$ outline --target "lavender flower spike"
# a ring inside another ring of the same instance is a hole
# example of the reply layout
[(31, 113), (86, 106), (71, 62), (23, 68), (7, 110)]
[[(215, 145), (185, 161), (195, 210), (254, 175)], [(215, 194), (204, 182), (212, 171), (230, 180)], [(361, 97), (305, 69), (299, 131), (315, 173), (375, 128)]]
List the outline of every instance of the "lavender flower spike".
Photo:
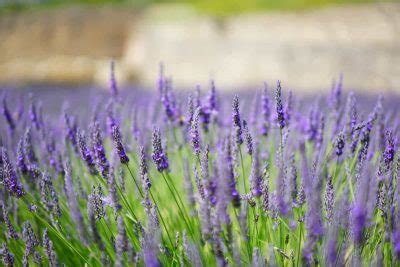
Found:
[(7, 106), (7, 103), (6, 98), (7, 97), (3, 96), (2, 101), (3, 103), (2, 108), (2, 112), (6, 121), (7, 121), (8, 125), (12, 132), (15, 128), (15, 123), (13, 118)]
[(151, 183), (148, 175), (148, 171), (147, 160), (145, 150), (143, 146), (141, 145), (139, 149), (140, 150), (139, 153), (140, 161), (139, 170), (140, 176), (142, 183), (143, 188), (145, 191), (145, 192), (149, 190), (151, 186)]
[(85, 139), (85, 135), (83, 131), (78, 130), (77, 137), (78, 145), (81, 156), (83, 160), (87, 166), (91, 174), (97, 174), (97, 171), (95, 167), (95, 163), (89, 149), (87, 147)]
[(237, 95), (235, 95), (233, 100), (232, 107), (232, 118), (233, 126), (235, 133), (236, 143), (240, 145), (241, 144), (243, 143), (242, 132), (242, 124), (240, 116), (239, 107), (239, 99)]
[(269, 99), (268, 95), (267, 84), (265, 83), (261, 98), (262, 112), (262, 118), (261, 133), (263, 136), (267, 136), (269, 132), (270, 124), (270, 108)]
[(199, 122), (200, 108), (197, 108), (194, 114), (193, 121), (192, 119), (190, 131), (190, 136), (193, 148), (196, 155), (197, 156), (199, 156), (201, 148), (200, 147), (200, 139), (199, 128), (198, 126)]
[(160, 131), (157, 127), (153, 129), (152, 139), (153, 149), (152, 158), (157, 167), (158, 172), (163, 172), (163, 171), (168, 169), (169, 165), (167, 157), (163, 150), (161, 142), (161, 136)]
[(338, 136), (335, 143), (336, 149), (336, 154), (337, 156), (341, 156), (343, 153), (343, 149), (345, 145), (345, 137), (343, 132), (340, 132), (338, 135)]
[(6, 243), (3, 243), (0, 250), (0, 254), (2, 255), (2, 259), (3, 259), (4, 266), (8, 266), (9, 267), (14, 266), (14, 255), (10, 252)]
[(280, 128), (281, 129), (283, 129), (285, 126), (285, 118), (283, 106), (282, 102), (281, 83), (279, 80), (277, 83), (276, 95), (275, 96), (276, 103), (277, 121)]
[(46, 255), (48, 259), (49, 262), (49, 266), (54, 267), (58, 266), (57, 258), (56, 254), (54, 250), (53, 243), (50, 239), (49, 234), (48, 236), (48, 231), (46, 228), (43, 233), (43, 246), (45, 249)]
[(122, 164), (126, 164), (129, 162), (129, 158), (126, 154), (125, 149), (122, 143), (122, 139), (120, 131), (118, 126), (116, 125), (112, 127), (112, 134), (114, 142), (116, 147), (117, 153), (120, 159), (120, 161)]
[(99, 123), (96, 120), (91, 127), (91, 139), (97, 165), (104, 179), (105, 178), (106, 179), (108, 175), (109, 169), (109, 164), (106, 157), (102, 139)]
[(8, 157), (7, 151), (3, 148), (1, 150), (2, 155), (3, 167), (3, 175), (4, 180), (3, 182), (5, 187), (9, 193), (18, 198), (22, 197), (25, 193), (23, 188), (14, 170), (13, 166), (12, 166)]

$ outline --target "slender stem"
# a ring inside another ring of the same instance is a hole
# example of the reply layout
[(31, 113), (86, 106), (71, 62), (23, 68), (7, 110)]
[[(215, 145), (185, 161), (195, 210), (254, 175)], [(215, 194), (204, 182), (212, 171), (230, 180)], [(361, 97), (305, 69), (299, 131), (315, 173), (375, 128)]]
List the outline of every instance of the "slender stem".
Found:
[(151, 191), (149, 190), (150, 195), (152, 199), (155, 204), (156, 209), (159, 215), (164, 228), (167, 234), (167, 236), (171, 245), (171, 249), (173, 246), (173, 244), (172, 239), (169, 233), (168, 228), (166, 225), (166, 224), (160, 211), (157, 204), (156, 203), (155, 199)]
[(128, 164), (125, 164), (125, 165), (127, 168), (130, 174), (130, 175), (134, 182), (142, 198), (144, 198), (144, 196), (142, 191), (133, 174)]
[(166, 183), (169, 190), (173, 197), (181, 215), (188, 229), (192, 236), (194, 238), (192, 230), (189, 225), (186, 219), (186, 217), (181, 208), (176, 197), (163, 172), (161, 172), (161, 174), (165, 182)]
[(246, 194), (247, 190), (246, 185), (246, 181), (245, 174), (244, 165), (242, 153), (241, 145), (239, 145), (239, 151), (241, 162), (242, 175), (243, 181), (243, 186), (244, 194)]
[(183, 201), (182, 200), (181, 196), (180, 198), (180, 194), (179, 192), (172, 181), (172, 180), (168, 172), (164, 172), (166, 173), (167, 180), (171, 182), (172, 187), (176, 194), (181, 206), (182, 206), (184, 213), (187, 217), (190, 222), (190, 218), (187, 211)]

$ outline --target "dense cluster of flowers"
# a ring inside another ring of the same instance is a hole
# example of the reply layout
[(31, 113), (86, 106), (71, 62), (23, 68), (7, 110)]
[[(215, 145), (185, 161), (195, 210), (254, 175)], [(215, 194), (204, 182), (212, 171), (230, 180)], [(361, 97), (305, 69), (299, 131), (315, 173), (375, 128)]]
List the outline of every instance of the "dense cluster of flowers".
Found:
[(394, 266), (400, 263), (400, 159), (398, 151), (399, 122), (397, 110), (386, 107), (383, 98), (379, 97), (374, 108), (368, 111), (351, 92), (346, 96), (342, 91), (342, 77), (326, 100), (320, 98), (308, 107), (284, 89), (284, 82), (266, 86), (251, 99), (247, 96), (219, 95), (214, 81), (206, 92), (198, 87), (193, 93), (174, 90), (171, 80), (161, 70), (155, 94), (134, 92), (134, 100), (120, 96), (112, 62), (109, 94), (97, 98), (92, 110), (82, 114), (65, 107), (59, 117), (46, 112), (46, 103), (39, 103), (32, 94), (29, 99), (21, 98), (17, 108), (10, 99), (19, 99), (11, 94), (2, 93), (0, 135), (0, 228), (4, 234), (0, 238), (0, 255), (4, 265), (71, 266), (278, 266)]

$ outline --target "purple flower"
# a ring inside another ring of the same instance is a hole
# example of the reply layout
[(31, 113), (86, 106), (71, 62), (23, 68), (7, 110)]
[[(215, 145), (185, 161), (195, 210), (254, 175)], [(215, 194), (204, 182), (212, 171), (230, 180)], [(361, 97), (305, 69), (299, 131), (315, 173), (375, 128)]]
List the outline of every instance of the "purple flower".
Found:
[(36, 164), (37, 162), (37, 158), (34, 151), (32, 143), (31, 128), (28, 128), (25, 133), (24, 138), (24, 153), (27, 160), (30, 165), (32, 164)]
[(250, 177), (251, 189), (252, 195), (257, 197), (261, 196), (262, 192), (262, 177), (260, 172), (259, 153), (259, 148), (258, 143), (254, 143), (254, 152), (252, 155), (252, 160)]
[(324, 200), (325, 202), (325, 206), (326, 218), (330, 223), (333, 217), (333, 215), (334, 197), (334, 190), (332, 178), (330, 175), (326, 184), (325, 192), (325, 196)]
[(78, 130), (77, 133), (78, 145), (81, 156), (81, 157), (87, 166), (91, 174), (97, 174), (97, 171), (95, 167), (95, 163), (93, 159), (90, 151), (87, 147), (85, 137), (85, 133), (82, 131)]
[(280, 129), (282, 129), (284, 128), (286, 124), (285, 122), (285, 118), (283, 106), (282, 101), (281, 83), (279, 80), (277, 83), (277, 87), (275, 97), (276, 104), (277, 120)]
[(40, 128), (40, 124), (39, 119), (37, 113), (36, 106), (33, 100), (33, 96), (31, 95), (28, 97), (30, 98), (29, 115), (30, 119), (32, 123), (36, 128), (38, 131)]
[(91, 125), (91, 140), (97, 165), (100, 171), (103, 178), (107, 179), (109, 170), (109, 165), (105, 152), (102, 139), (99, 123), (96, 121)]
[(21, 138), (18, 143), (17, 152), (17, 167), (22, 174), (27, 174), (28, 172), (28, 168), (25, 161), (24, 148), (24, 140)]
[(150, 178), (149, 180), (148, 172), (147, 159), (145, 149), (141, 144), (139, 147), (139, 156), (140, 160), (139, 171), (142, 184), (144, 191), (148, 191), (150, 189), (151, 185)]
[(225, 172), (220, 175), (226, 175), (230, 192), (230, 196), (232, 201), (233, 206), (237, 208), (240, 207), (240, 197), (239, 193), (236, 188), (236, 183), (234, 171), (233, 166), (232, 151), (231, 142), (229, 138), (225, 139), (223, 155), (224, 155), (224, 162), (219, 163), (225, 166), (224, 171)]
[(14, 256), (9, 250), (7, 244), (5, 243), (3, 243), (0, 250), (0, 254), (2, 255), (2, 259), (5, 266), (11, 267), (14, 266), (14, 260), (15, 262)]
[(168, 170), (169, 166), (168, 160), (166, 155), (163, 151), (162, 145), (161, 142), (161, 136), (160, 131), (158, 128), (154, 128), (153, 131), (152, 137), (152, 141), (153, 149), (152, 158), (157, 167), (158, 172), (163, 172), (164, 170)]
[(235, 142), (239, 145), (243, 143), (242, 132), (242, 124), (240, 116), (239, 107), (239, 99), (237, 95), (235, 95), (233, 100), (232, 107), (232, 116), (233, 128), (235, 135)]
[(13, 118), (7, 106), (7, 101), (5, 96), (3, 96), (2, 101), (2, 112), (4, 117), (7, 122), (9, 127), (11, 130), (12, 132), (15, 128), (15, 123)]
[(1, 148), (3, 167), (3, 182), (6, 189), (10, 194), (18, 198), (22, 197), (25, 193), (25, 192), (19, 180), (9, 159), (7, 152), (5, 148)]
[(248, 128), (247, 122), (244, 119), (243, 121), (243, 128), (245, 137), (247, 152), (251, 157), (253, 153), (253, 139), (251, 134)]
[(58, 266), (58, 263), (56, 254), (54, 250), (53, 243), (50, 239), (49, 234), (48, 236), (48, 231), (46, 228), (43, 233), (43, 246), (45, 249), (46, 255), (49, 262), (49, 265), (52, 267)]
[(200, 137), (198, 123), (199, 125), (199, 122), (200, 108), (197, 108), (194, 114), (194, 116), (191, 123), (190, 133), (190, 137), (192, 145), (193, 148), (196, 155), (197, 156), (199, 156), (201, 148)]
[(261, 133), (263, 136), (267, 136), (269, 134), (270, 124), (270, 106), (267, 85), (268, 84), (264, 83), (264, 89), (262, 93), (261, 100), (262, 116)]
[(76, 137), (77, 127), (75, 119), (75, 117), (70, 117), (66, 111), (64, 111), (64, 118), (65, 136), (66, 140), (70, 142), (72, 146), (76, 149), (77, 142)]
[(7, 228), (7, 232), (6, 234), (8, 238), (11, 238), (17, 240), (19, 237), (15, 229), (10, 220), (10, 219), (7, 208), (1, 200), (0, 205), (0, 206), (2, 210), (3, 219)]
[(393, 136), (392, 131), (388, 130), (386, 132), (386, 145), (384, 153), (384, 161), (386, 165), (387, 166), (388, 166), (393, 162), (395, 153), (395, 142)]
[(99, 185), (98, 187), (93, 186), (91, 194), (88, 197), (88, 207), (87, 207), (89, 218), (93, 217), (95, 221), (98, 221), (102, 219), (106, 215), (104, 207), (103, 194), (102, 189)]
[(338, 157), (342, 155), (343, 153), (343, 149), (345, 145), (345, 137), (343, 132), (340, 132), (337, 137), (336, 141), (335, 142), (335, 152)]
[(125, 149), (122, 143), (122, 139), (120, 131), (118, 126), (116, 125), (112, 127), (112, 134), (115, 145), (116, 147), (118, 157), (119, 156), (121, 164), (126, 164), (129, 162), (129, 158), (126, 154)]

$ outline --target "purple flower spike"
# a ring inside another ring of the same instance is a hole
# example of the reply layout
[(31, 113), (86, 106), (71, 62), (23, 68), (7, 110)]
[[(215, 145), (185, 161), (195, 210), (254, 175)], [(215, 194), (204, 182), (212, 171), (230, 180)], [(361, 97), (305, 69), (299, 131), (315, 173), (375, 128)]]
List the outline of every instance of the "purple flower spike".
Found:
[(28, 172), (28, 168), (25, 161), (24, 149), (24, 145), (23, 142), (24, 142), (23, 138), (21, 138), (18, 143), (17, 152), (17, 167), (22, 174), (27, 174)]
[(281, 129), (283, 129), (285, 126), (285, 118), (283, 106), (282, 102), (281, 83), (279, 80), (277, 83), (276, 95), (275, 96), (276, 103), (277, 121), (280, 128)]
[(150, 188), (151, 186), (150, 178), (149, 180), (148, 172), (147, 159), (145, 149), (142, 145), (140, 145), (139, 150), (140, 163), (139, 168), (140, 177), (142, 182), (142, 185), (146, 193)]
[(343, 132), (340, 132), (336, 140), (335, 144), (336, 150), (335, 152), (337, 156), (341, 156), (343, 153), (343, 149), (345, 145), (345, 137)]
[(199, 156), (201, 148), (200, 137), (199, 129), (198, 124), (199, 124), (200, 108), (197, 108), (194, 114), (191, 124), (190, 133), (190, 137), (193, 148), (196, 155), (197, 156)]
[(78, 145), (81, 156), (83, 160), (87, 166), (91, 174), (96, 174), (97, 172), (96, 168), (95, 167), (95, 163), (89, 149), (87, 147), (85, 139), (85, 135), (83, 131), (79, 131), (78, 129), (77, 140), (78, 138)]
[(101, 173), (103, 178), (107, 179), (109, 170), (109, 165), (108, 161), (106, 157), (105, 150), (103, 144), (100, 127), (98, 122), (96, 120), (91, 127), (91, 140), (97, 165)]
[(160, 131), (158, 128), (154, 128), (153, 131), (152, 137), (153, 151), (152, 156), (153, 160), (156, 165), (159, 172), (163, 172), (164, 170), (168, 170), (169, 166), (168, 160), (167, 157), (163, 151), (162, 145), (161, 142), (161, 136)]
[(261, 99), (262, 117), (261, 133), (263, 136), (267, 136), (269, 134), (270, 124), (270, 106), (267, 85), (265, 82), (264, 87), (264, 89), (262, 93)]
[(120, 159), (120, 161), (122, 164), (126, 164), (129, 162), (129, 158), (126, 154), (125, 149), (122, 143), (122, 139), (120, 131), (118, 126), (116, 125), (112, 127), (112, 134), (114, 142), (116, 147), (117, 153)]
[(7, 103), (6, 98), (7, 97), (3, 96), (2, 101), (2, 112), (6, 121), (7, 121), (9, 128), (13, 131), (15, 128), (15, 123), (13, 118), (7, 106)]
[(15, 172), (13, 167), (10, 162), (7, 152), (4, 148), (1, 148), (2, 159), (3, 165), (3, 182), (5, 187), (9, 193), (18, 198), (22, 197), (25, 193), (23, 188)]
[(394, 159), (395, 151), (395, 142), (393, 136), (392, 131), (388, 130), (386, 132), (386, 145), (384, 153), (384, 159), (386, 166), (389, 166)]
[(243, 143), (242, 132), (242, 124), (240, 116), (239, 107), (239, 97), (236, 95), (235, 95), (233, 100), (232, 107), (232, 118), (233, 126), (235, 133), (235, 140), (238, 145), (242, 144)]

